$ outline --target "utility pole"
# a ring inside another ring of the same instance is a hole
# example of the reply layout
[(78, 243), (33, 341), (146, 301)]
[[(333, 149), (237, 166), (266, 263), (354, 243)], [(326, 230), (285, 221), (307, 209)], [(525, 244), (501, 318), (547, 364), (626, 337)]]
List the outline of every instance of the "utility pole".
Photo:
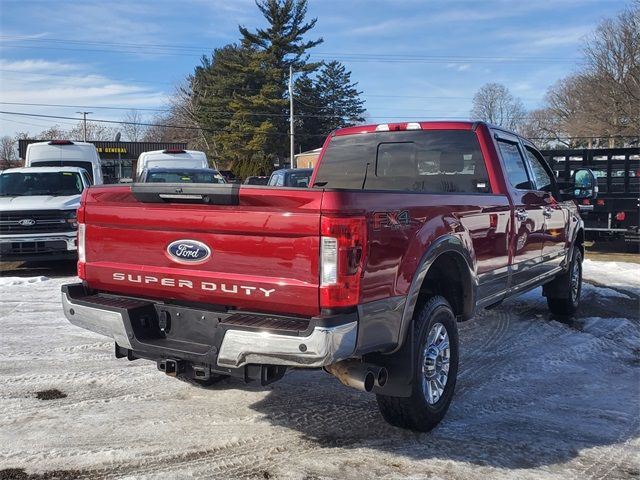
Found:
[(75, 112), (83, 115), (83, 141), (86, 142), (87, 140), (87, 122), (86, 117), (89, 113), (90, 114), (94, 112), (86, 112), (82, 111), (84, 112)]
[(293, 82), (292, 78), (293, 74), (292, 70), (292, 66), (290, 65), (289, 89), (290, 111), (290, 158), (291, 168), (296, 168), (294, 161), (294, 157), (295, 153), (294, 148), (294, 124), (293, 101)]

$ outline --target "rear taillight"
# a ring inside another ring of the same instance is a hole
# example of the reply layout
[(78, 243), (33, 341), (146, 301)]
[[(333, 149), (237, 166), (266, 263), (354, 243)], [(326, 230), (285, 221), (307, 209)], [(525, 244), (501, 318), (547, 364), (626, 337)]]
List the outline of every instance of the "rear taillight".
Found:
[(77, 243), (78, 263), (77, 265), (78, 275), (80, 279), (85, 279), (86, 252), (85, 239), (85, 232), (86, 226), (84, 222), (85, 217), (84, 212), (84, 206), (81, 206), (77, 211), (77, 220), (78, 224), (77, 237)]
[(85, 239), (85, 231), (86, 227), (85, 224), (78, 224), (78, 238), (77, 242), (78, 252), (78, 258), (79, 262), (86, 262)]
[(616, 217), (615, 215), (616, 220), (621, 222), (625, 220), (626, 219), (626, 215), (625, 212), (621, 211), (619, 212), (617, 212)]
[(323, 216), (321, 222), (320, 271), (320, 308), (333, 308), (354, 306), (359, 303), (360, 282), (365, 261), (365, 254), (367, 225), (365, 217), (344, 217), (340, 218)]

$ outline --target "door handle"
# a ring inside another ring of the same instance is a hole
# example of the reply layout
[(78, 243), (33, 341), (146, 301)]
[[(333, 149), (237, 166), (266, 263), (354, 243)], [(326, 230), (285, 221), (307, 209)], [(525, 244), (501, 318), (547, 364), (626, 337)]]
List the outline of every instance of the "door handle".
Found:
[(543, 216), (546, 218), (551, 218), (553, 214), (553, 212), (552, 208), (548, 207), (544, 207), (543, 210)]
[(527, 210), (521, 209), (520, 210), (516, 210), (516, 217), (518, 221), (522, 222), (526, 221), (528, 217), (528, 213)]

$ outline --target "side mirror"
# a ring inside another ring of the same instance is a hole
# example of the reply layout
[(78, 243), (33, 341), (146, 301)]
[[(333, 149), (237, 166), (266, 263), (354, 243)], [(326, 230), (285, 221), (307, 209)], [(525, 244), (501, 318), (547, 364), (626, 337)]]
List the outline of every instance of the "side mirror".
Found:
[(572, 180), (571, 190), (566, 192), (568, 196), (576, 200), (587, 199), (591, 200), (596, 199), (598, 192), (597, 178), (592, 170), (584, 168), (576, 170), (573, 175)]

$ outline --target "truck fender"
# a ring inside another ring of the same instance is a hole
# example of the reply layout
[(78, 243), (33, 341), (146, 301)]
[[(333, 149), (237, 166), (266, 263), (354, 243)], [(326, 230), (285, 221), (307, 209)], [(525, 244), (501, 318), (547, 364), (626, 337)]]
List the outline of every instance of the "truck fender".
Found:
[(444, 254), (452, 253), (458, 256), (464, 261), (460, 263), (465, 265), (468, 276), (465, 280), (469, 288), (468, 295), (465, 301), (463, 318), (470, 318), (473, 314), (478, 282), (471, 253), (458, 235), (444, 235), (433, 242), (421, 258), (411, 283), (402, 316), (398, 338), (399, 344), (391, 353), (398, 351), (404, 343), (413, 318), (415, 309), (423, 282), (429, 270), (438, 258)]
[(465, 305), (465, 315), (471, 316), (474, 310), (474, 306), (477, 286), (477, 278), (474, 272), (472, 256), (460, 237), (453, 235), (445, 235), (432, 243), (428, 250), (423, 254), (415, 274), (412, 280), (402, 316), (397, 347), (390, 352), (369, 354), (364, 356), (364, 361), (387, 367), (389, 379), (383, 387), (375, 386), (373, 392), (379, 394), (401, 397), (408, 397), (411, 393), (411, 384), (415, 367), (414, 336), (414, 329), (410, 328), (413, 322), (413, 317), (422, 284), (430, 268), (441, 255), (452, 253), (459, 256), (462, 264), (466, 265), (468, 273), (467, 284), (470, 290)]

